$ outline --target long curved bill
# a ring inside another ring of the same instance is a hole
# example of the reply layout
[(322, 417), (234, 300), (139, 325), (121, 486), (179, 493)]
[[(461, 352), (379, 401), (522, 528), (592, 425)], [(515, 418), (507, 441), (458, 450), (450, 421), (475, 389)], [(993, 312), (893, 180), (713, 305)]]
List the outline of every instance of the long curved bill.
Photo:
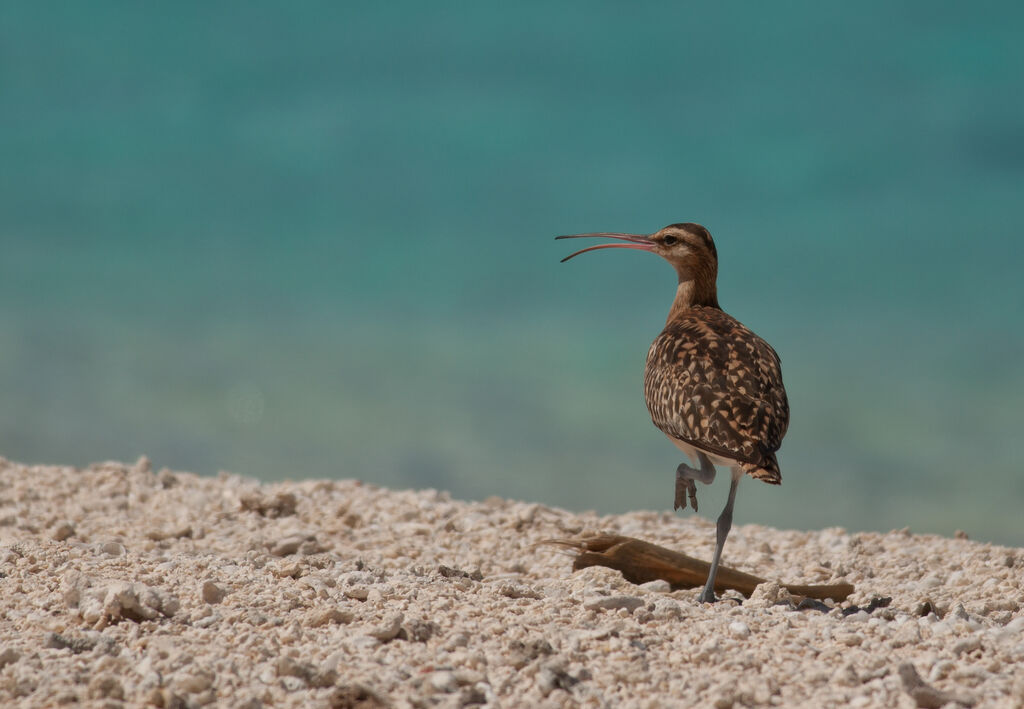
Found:
[(557, 236), (556, 239), (566, 239), (600, 237), (618, 240), (626, 243), (613, 243), (596, 245), (579, 250), (565, 257), (560, 261), (563, 263), (580, 254), (591, 251), (610, 248), (619, 248), (649, 251), (653, 250), (654, 244), (653, 240), (647, 235), (599, 232), (600, 233), (591, 233)]

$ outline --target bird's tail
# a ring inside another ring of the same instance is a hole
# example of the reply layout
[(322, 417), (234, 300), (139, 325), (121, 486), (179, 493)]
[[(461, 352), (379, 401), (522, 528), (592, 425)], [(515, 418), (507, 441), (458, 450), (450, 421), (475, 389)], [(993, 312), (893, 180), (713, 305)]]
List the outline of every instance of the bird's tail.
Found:
[(770, 484), (779, 485), (782, 481), (781, 473), (775, 453), (767, 453), (758, 464), (744, 463), (742, 467), (747, 474), (754, 478)]

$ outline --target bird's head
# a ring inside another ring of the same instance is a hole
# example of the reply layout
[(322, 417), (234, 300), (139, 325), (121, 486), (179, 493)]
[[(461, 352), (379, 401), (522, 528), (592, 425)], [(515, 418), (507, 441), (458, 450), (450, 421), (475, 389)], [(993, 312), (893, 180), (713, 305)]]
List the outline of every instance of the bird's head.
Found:
[(693, 223), (675, 223), (667, 226), (650, 235), (615, 233), (591, 233), (560, 236), (556, 239), (599, 237), (613, 239), (616, 243), (606, 243), (588, 247), (575, 252), (564, 258), (562, 262), (589, 251), (611, 248), (621, 248), (648, 251), (662, 257), (676, 269), (680, 281), (699, 281), (707, 283), (713, 288), (717, 274), (717, 251), (711, 236), (706, 227)]

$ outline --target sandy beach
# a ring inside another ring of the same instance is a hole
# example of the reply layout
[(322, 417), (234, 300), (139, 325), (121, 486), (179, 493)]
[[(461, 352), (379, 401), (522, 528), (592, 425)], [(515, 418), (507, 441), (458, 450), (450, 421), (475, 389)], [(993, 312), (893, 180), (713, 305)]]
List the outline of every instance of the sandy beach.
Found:
[(758, 576), (793, 583), (851, 582), (856, 590), (845, 602), (798, 610), (778, 583), (761, 584), (748, 599), (732, 591), (714, 606), (697, 603), (697, 590), (672, 590), (662, 581), (636, 586), (608, 568), (572, 571), (572, 555), (542, 541), (604, 532), (634, 536), (707, 560), (713, 551), (713, 523), (706, 518), (650, 510), (603, 517), (499, 498), (464, 503), (435, 490), (389, 490), (350, 480), (261, 484), (229, 473), (213, 478), (150, 468), (149, 462), (96, 464), (86, 469), (22, 465), (0, 459), (0, 706), (117, 706), (550, 707), (1024, 707), (1024, 550), (955, 538), (915, 535), (910, 530), (851, 534), (836, 528), (805, 532), (738, 524), (728, 540), (723, 563)]

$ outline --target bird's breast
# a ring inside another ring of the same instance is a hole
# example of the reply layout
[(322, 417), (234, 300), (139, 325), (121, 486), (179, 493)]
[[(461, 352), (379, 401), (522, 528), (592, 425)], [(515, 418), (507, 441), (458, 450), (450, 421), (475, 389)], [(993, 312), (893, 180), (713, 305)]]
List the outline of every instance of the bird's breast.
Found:
[(788, 407), (777, 356), (767, 344), (737, 321), (716, 308), (694, 308), (682, 317), (669, 323), (650, 346), (645, 367), (644, 395), (653, 423), (671, 439), (724, 459), (759, 464), (778, 449), (788, 423)]

